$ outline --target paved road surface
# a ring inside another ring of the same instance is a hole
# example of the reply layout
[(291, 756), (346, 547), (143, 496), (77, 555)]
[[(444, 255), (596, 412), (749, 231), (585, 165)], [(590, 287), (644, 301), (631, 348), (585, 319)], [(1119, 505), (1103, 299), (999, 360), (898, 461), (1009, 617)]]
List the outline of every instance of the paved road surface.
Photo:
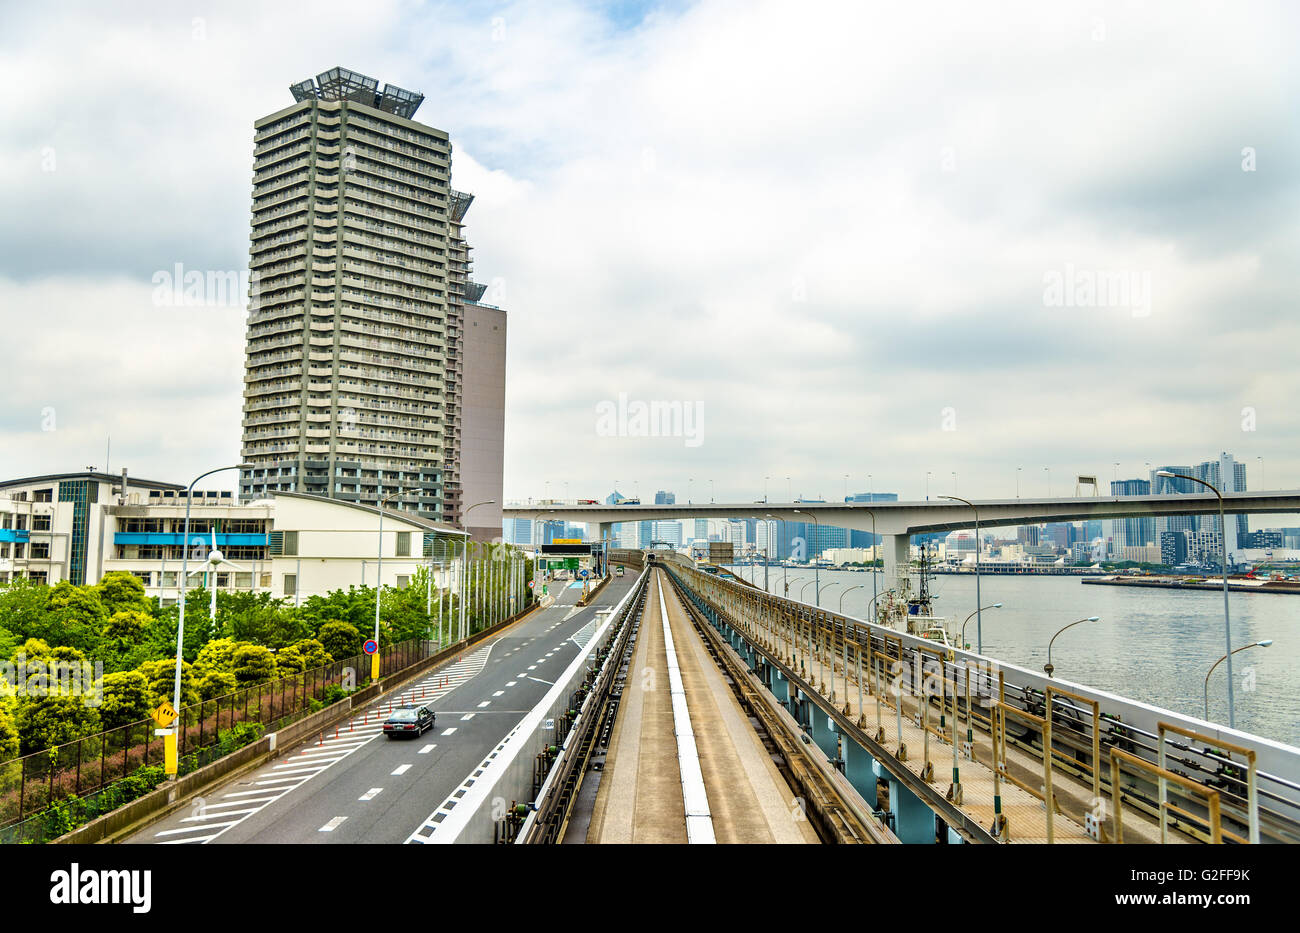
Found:
[(557, 601), (467, 654), (432, 671), (399, 691), (431, 704), (436, 714), (436, 727), (417, 738), (387, 739), (381, 733), (379, 709), (388, 710), (392, 696), (377, 701), (323, 742), (311, 741), (211, 791), (205, 798), (124, 840), (129, 843), (401, 843), (451, 794), (538, 701), (593, 634), (598, 610), (612, 608), (637, 579), (631, 573), (613, 580), (592, 607), (576, 608), (580, 587), (550, 588)]

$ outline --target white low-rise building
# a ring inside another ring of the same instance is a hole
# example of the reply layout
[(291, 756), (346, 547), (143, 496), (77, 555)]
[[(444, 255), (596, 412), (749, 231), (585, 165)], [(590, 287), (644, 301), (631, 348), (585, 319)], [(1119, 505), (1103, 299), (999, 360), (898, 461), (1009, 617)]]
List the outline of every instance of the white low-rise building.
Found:
[[(126, 571), (142, 579), (147, 593), (169, 603), (177, 598), (187, 541), (185, 534), (186, 490), (183, 486), (93, 472), (41, 476), (0, 482), (0, 585), (21, 577), (52, 584), (65, 580), (78, 584), (95, 584), (109, 571)], [(349, 586), (375, 584), (380, 554), (380, 516), (377, 508), (297, 493), (278, 493), (270, 498), (241, 504), (228, 492), (195, 492), (191, 501), (188, 546), (189, 587), (213, 583), (218, 589), (268, 593), (297, 600)], [(439, 584), (455, 578), (452, 564), (459, 560), (465, 533), (405, 511), (383, 510), (382, 573), (384, 586), (404, 586), (420, 566), (433, 566)], [(205, 565), (214, 542), (224, 561), (214, 566)]]

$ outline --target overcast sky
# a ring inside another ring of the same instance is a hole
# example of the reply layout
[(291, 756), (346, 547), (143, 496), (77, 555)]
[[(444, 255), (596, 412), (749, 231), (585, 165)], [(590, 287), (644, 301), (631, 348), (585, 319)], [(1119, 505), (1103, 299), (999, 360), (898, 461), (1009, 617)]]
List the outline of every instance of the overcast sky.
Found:
[[(952, 491), (986, 497), (1026, 494), (1071, 493), (1076, 473), (1133, 477), (1152, 465), (1195, 463), (1229, 450), (1270, 487), (1300, 488), (1300, 321), (1296, 314), (1300, 174), (1294, 10), (1268, 3), (785, 3), (441, 4), (319, 1), (312, 4), (219, 3), (3, 4), (0, 26), (0, 276), (6, 398), (0, 409), (0, 477), (103, 466), (110, 434), (112, 468), (176, 482), (239, 458), (244, 322), (240, 307), (160, 307), (151, 278), (160, 270), (246, 270), (254, 120), (293, 102), (287, 86), (339, 64), (427, 95), (415, 118), (451, 133), (454, 186), (477, 195), (466, 226), (487, 300), (509, 310), (505, 496), (603, 497), (613, 487), (648, 498), (659, 488), (730, 501), (794, 495), (833, 498), (872, 487), (911, 498)], [(690, 402), (703, 415), (692, 437), (606, 436), (597, 412), (622, 394), (630, 402)]]

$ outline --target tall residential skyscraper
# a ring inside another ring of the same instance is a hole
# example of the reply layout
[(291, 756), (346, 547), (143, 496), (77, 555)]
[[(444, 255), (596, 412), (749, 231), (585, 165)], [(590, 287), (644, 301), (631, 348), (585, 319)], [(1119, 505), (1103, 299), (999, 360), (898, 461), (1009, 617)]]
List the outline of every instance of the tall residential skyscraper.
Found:
[(396, 492), (389, 506), (456, 523), (472, 501), (497, 500), (470, 515), (475, 535), (494, 538), (501, 530), (505, 312), (479, 303), (485, 288), (469, 281), (470, 263), (461, 225), (473, 197), (450, 189), (451, 144), (446, 132), (412, 121), (423, 96), (338, 67), (290, 88), (295, 103), (255, 122), (250, 278), (253, 282), (247, 329), (242, 454), (252, 468), (241, 476), (241, 498), (295, 491), (371, 505)]

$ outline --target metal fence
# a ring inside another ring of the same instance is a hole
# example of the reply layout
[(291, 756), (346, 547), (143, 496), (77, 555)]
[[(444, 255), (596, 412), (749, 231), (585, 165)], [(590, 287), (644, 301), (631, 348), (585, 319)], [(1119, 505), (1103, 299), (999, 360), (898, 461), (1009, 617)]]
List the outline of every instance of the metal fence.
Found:
[[(163, 765), (163, 739), (154, 735), (155, 722), (145, 719), (0, 763), (0, 832), (68, 797), (92, 795), (143, 767)], [(256, 723), (271, 732), (312, 711), (312, 700), (320, 702), (329, 687), (356, 688), (358, 677), (369, 678), (370, 657), (359, 655), (182, 707), (178, 721), (178, 756), (193, 769), (207, 763), (219, 749), (220, 733), (243, 723)], [(437, 641), (414, 639), (386, 646), (381, 652), (380, 677), (396, 673), (440, 650)]]

